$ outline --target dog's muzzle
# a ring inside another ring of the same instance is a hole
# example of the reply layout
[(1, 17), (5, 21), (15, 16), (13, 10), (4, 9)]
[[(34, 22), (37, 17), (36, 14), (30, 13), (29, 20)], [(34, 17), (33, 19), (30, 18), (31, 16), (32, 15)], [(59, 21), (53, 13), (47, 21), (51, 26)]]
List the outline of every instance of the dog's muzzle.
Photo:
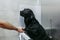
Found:
[(20, 11), (20, 15), (23, 16), (24, 16), (23, 11)]

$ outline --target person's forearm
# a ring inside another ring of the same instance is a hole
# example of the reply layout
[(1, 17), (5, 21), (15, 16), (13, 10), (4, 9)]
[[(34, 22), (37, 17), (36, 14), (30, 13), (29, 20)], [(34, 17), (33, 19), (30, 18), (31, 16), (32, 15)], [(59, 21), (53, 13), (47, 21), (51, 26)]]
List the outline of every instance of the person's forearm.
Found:
[(14, 26), (11, 24), (7, 22), (0, 22), (0, 27), (3, 28), (11, 30), (17, 30), (15, 31), (19, 30)]
[(23, 29), (24, 28), (17, 28), (8, 22), (1, 20), (0, 21), (0, 28), (9, 29), (10, 30), (14, 30), (18, 32), (24, 32)]

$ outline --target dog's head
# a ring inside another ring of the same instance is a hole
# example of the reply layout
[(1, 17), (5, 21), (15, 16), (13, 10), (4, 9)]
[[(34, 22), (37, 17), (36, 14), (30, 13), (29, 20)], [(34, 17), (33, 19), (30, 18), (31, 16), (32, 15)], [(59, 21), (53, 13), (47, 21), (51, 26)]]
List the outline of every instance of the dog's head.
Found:
[(34, 16), (33, 11), (30, 9), (25, 9), (21, 11), (20, 10), (20, 15), (23, 17), (29, 17)]

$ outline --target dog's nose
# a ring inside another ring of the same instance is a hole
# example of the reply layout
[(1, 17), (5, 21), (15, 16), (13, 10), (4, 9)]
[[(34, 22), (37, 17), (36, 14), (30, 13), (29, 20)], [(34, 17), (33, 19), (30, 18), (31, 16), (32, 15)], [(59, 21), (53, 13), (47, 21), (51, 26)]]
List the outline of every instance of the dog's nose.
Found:
[(22, 15), (22, 11), (20, 11), (20, 15)]
[(20, 16), (24, 16), (24, 15), (23, 11), (20, 11)]

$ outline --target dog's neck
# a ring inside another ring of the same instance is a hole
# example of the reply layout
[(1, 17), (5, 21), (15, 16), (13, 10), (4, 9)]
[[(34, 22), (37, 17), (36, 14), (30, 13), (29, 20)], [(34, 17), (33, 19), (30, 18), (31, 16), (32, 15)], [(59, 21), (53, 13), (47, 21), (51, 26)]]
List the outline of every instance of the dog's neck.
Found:
[(34, 17), (25, 17), (24, 20), (26, 26), (27, 26), (36, 18)]

